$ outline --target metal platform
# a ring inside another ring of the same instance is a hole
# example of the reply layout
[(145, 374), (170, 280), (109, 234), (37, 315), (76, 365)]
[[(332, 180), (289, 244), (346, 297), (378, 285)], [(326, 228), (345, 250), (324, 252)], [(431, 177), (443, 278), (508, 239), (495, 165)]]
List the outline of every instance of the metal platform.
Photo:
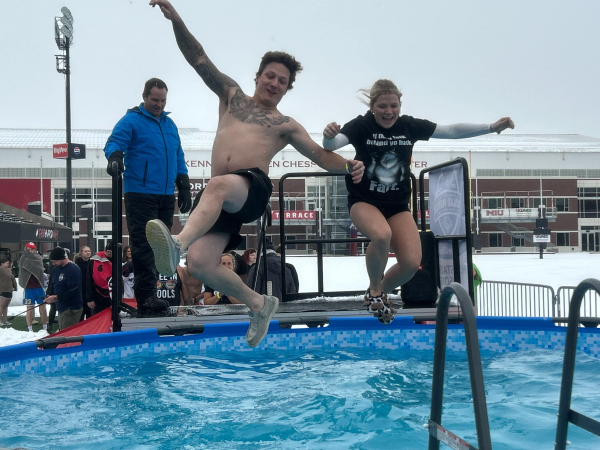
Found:
[[(122, 317), (122, 331), (152, 328), (174, 327), (181, 329), (187, 327), (199, 329), (205, 324), (247, 322), (249, 309), (244, 305), (225, 305), (172, 307), (173, 316), (167, 317), (145, 318)], [(362, 305), (362, 298), (358, 299), (313, 299), (282, 303), (273, 319), (279, 321), (281, 327), (290, 327), (294, 325), (305, 325), (311, 327), (323, 326), (333, 317), (351, 317), (362, 318), (373, 317)], [(435, 321), (436, 308), (418, 308), (402, 309), (400, 299), (391, 299), (397, 310), (395, 316), (412, 316), (417, 323), (425, 321)], [(461, 319), (459, 308), (454, 306), (450, 308), (449, 316), (452, 321)]]

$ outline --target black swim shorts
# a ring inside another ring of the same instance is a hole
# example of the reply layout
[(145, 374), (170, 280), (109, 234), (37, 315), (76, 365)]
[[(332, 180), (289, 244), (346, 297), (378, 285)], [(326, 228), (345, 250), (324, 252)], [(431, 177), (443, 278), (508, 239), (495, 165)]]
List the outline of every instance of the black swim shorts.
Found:
[[(252, 222), (259, 218), (264, 212), (270, 200), (273, 188), (271, 181), (265, 173), (260, 168), (251, 168), (249, 169), (242, 169), (229, 173), (246, 177), (250, 182), (248, 197), (242, 208), (237, 213), (229, 213), (223, 210), (216, 222), (207, 233), (226, 233), (230, 234), (230, 240), (225, 250), (235, 249), (242, 242), (242, 238), (239, 233), (243, 224)], [(192, 208), (192, 212), (198, 204), (201, 196), (204, 190), (201, 190), (195, 198)]]
[[(403, 212), (410, 211), (410, 208), (408, 204), (404, 203), (399, 204), (395, 205), (385, 205), (375, 204), (368, 202), (364, 202), (370, 204), (376, 207), (382, 214), (386, 220), (390, 219), (391, 217), (399, 213)], [(348, 204), (348, 210), (350, 211), (353, 205), (361, 200), (359, 200)]]

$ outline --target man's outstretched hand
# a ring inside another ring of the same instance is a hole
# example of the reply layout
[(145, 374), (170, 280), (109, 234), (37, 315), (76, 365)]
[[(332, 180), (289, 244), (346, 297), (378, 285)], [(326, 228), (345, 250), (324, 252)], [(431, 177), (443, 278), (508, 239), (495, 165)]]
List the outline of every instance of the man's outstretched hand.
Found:
[(508, 128), (514, 129), (515, 127), (514, 123), (510, 117), (503, 117), (490, 126), (491, 131), (499, 134), (503, 131)]
[(172, 20), (179, 17), (177, 12), (170, 2), (166, 0), (151, 0), (149, 4), (153, 7), (159, 6), (161, 11), (168, 20)]
[(347, 169), (348, 173), (352, 176), (353, 183), (358, 185), (362, 179), (365, 169), (364, 165), (362, 161), (354, 160), (347, 160)]

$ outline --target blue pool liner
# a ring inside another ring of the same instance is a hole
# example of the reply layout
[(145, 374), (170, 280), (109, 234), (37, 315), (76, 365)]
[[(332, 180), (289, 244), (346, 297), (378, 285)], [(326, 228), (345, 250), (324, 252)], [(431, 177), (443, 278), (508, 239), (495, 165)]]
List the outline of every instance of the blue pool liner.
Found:
[[(389, 325), (382, 325), (376, 318), (331, 318), (326, 327), (289, 329), (281, 328), (276, 320), (271, 322), (267, 336), (257, 348), (248, 348), (245, 338), (248, 322), (213, 324), (206, 324), (202, 333), (179, 336), (159, 336), (156, 329), (146, 329), (115, 333), (84, 336), (84, 341), (79, 345), (41, 350), (34, 341), (0, 348), (0, 374), (52, 373), (91, 364), (105, 363), (109, 361), (122, 360), (135, 355), (179, 353), (197, 353), (205, 351), (238, 352), (259, 352), (267, 350), (305, 350), (321, 348), (358, 348), (434, 350), (435, 325), (415, 324), (411, 316), (398, 317)], [(481, 352), (503, 353), (539, 349), (564, 349), (566, 327), (555, 325), (551, 318), (477, 317), (477, 324)], [(600, 358), (600, 328), (579, 328), (578, 350), (596, 358)], [(464, 326), (450, 324), (448, 328), (447, 351), (466, 352)]]

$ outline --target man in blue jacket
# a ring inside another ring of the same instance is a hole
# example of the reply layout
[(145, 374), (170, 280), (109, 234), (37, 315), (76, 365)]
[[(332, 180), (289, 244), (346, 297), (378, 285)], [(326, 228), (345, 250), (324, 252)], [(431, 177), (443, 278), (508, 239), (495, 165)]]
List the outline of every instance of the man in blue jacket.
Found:
[(62, 330), (78, 323), (80, 319), (83, 309), (81, 284), (82, 280), (80, 268), (74, 263), (69, 260), (69, 250), (61, 247), (55, 247), (50, 254), (50, 260), (52, 261), (53, 269), (51, 273), (47, 293), (48, 295), (43, 302), (48, 303), (52, 303), (56, 302), (59, 319), (59, 329)]
[(178, 205), (181, 213), (187, 213), (191, 207), (191, 188), (177, 126), (164, 110), (166, 103), (168, 89), (165, 83), (156, 77), (145, 82), (142, 104), (129, 110), (113, 129), (104, 149), (108, 162), (107, 172), (111, 175), (113, 162), (117, 162), (123, 171), (125, 204), (135, 277), (134, 290), (138, 305), (138, 312), (142, 316), (165, 315), (168, 307), (168, 302), (157, 298), (156, 291), (158, 277), (155, 268), (154, 255), (145, 235), (145, 228), (148, 220), (159, 219), (170, 229), (173, 223), (175, 200), (175, 184), (178, 189)]

